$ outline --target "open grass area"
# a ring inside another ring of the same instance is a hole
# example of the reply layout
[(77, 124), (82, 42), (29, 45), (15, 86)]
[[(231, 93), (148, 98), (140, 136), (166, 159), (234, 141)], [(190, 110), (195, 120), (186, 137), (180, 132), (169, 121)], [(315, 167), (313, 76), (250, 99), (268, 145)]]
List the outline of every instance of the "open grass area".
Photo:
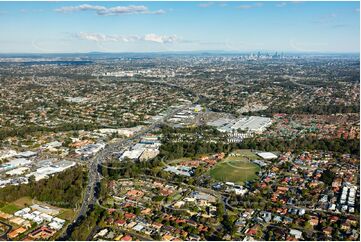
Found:
[(59, 208), (55, 206), (52, 206), (46, 203), (38, 201), (29, 197), (22, 197), (12, 202), (1, 208), (0, 209), (0, 210), (4, 212), (13, 214), (15, 212), (25, 207), (28, 207), (35, 204), (43, 205), (59, 211), (58, 217), (68, 220), (72, 220), (74, 216), (74, 210), (70, 209)]
[(56, 216), (62, 219), (69, 220), (67, 221), (72, 221), (74, 219), (75, 213), (72, 209), (61, 209), (61, 212)]
[(242, 184), (246, 181), (251, 180), (257, 177), (256, 172), (260, 169), (258, 165), (252, 163), (249, 161), (258, 158), (255, 154), (248, 150), (241, 150), (236, 152), (241, 155), (237, 156), (229, 156), (220, 162), (211, 170), (210, 169), (210, 174), (214, 179), (218, 181), (229, 182), (233, 182), (238, 184)]
[(7, 204), (4, 206), (0, 208), (1, 211), (9, 214), (12, 214), (21, 209), (20, 208), (20, 207), (17, 206), (11, 203)]
[(34, 203), (38, 202), (33, 199), (29, 197), (23, 197), (18, 199), (11, 203), (13, 204), (21, 208), (22, 208), (33, 205), (33, 203)]

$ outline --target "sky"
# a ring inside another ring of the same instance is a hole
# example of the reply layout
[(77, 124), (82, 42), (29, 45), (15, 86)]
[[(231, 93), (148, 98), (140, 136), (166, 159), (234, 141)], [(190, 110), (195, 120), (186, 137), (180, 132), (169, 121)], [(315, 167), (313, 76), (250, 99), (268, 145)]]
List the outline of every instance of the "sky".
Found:
[(73, 53), (98, 51), (103, 52), (157, 52), (180, 51), (207, 51), (216, 50), (241, 52), (256, 51), (311, 52), (359, 52), (360, 44), (360, 7), (359, 2), (147, 2), (107, 2), (103, 1), (93, 2), (63, 2), (0, 2), (0, 53)]

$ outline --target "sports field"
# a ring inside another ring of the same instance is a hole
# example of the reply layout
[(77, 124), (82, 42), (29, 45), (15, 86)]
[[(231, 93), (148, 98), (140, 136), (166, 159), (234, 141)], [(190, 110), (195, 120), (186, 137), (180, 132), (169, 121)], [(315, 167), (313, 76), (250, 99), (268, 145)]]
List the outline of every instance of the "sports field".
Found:
[(248, 150), (241, 150), (237, 152), (238, 156), (229, 156), (219, 163), (210, 171), (210, 175), (216, 180), (226, 182), (233, 182), (238, 184), (242, 184), (246, 181), (251, 180), (257, 177), (256, 172), (260, 169), (258, 165), (251, 163), (250, 160), (258, 157), (254, 154)]

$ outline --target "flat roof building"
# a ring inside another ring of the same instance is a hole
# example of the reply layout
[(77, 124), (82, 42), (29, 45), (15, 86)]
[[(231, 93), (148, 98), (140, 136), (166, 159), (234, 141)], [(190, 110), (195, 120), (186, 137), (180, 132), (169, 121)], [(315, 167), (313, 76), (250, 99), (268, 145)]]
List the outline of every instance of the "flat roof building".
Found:
[(266, 160), (274, 159), (278, 158), (276, 157), (279, 157), (274, 154), (270, 152), (259, 152), (261, 153), (257, 153), (257, 155)]

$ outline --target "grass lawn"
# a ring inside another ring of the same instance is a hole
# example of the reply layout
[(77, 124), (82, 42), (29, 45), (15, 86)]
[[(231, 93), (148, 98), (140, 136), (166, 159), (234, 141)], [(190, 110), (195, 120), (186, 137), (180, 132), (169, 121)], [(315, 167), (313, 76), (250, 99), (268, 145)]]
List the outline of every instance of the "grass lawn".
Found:
[(69, 220), (67, 221), (72, 221), (74, 219), (75, 213), (72, 209), (61, 209), (61, 212), (56, 216), (62, 219)]
[(177, 193), (173, 195), (172, 194), (169, 198), (169, 201), (177, 201), (182, 198), (182, 195), (178, 193)]
[(29, 197), (23, 197), (18, 199), (11, 203), (13, 204), (21, 208), (22, 208), (33, 205), (33, 203), (36, 203), (37, 201)]
[(248, 150), (241, 150), (237, 152), (242, 155), (235, 157), (229, 156), (220, 162), (210, 171), (210, 175), (216, 180), (226, 182), (233, 182), (238, 184), (242, 184), (246, 181), (251, 180), (257, 177), (256, 172), (260, 170), (259, 166), (248, 161), (257, 158), (255, 154)]
[(10, 214), (12, 214), (21, 209), (21, 208), (11, 203), (7, 204), (1, 208), (0, 209), (3, 212)]

